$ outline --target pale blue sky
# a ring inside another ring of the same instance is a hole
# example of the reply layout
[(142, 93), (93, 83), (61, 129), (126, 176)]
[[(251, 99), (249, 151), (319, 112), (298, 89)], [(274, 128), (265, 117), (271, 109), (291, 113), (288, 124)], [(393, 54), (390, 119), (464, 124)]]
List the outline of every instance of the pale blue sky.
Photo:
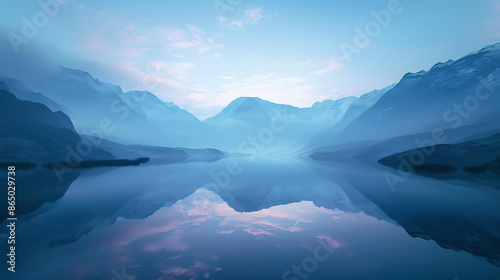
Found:
[[(231, 101), (240, 96), (255, 96), (272, 101), (306, 108), (316, 101), (360, 94), (395, 83), (407, 72), (414, 72), (427, 69), (437, 62), (455, 59), (489, 44), (500, 42), (500, 1), (404, 0), (393, 2), (388, 0), (338, 1), (313, 1), (299, 0), (277, 1), (227, 0), (125, 1), (68, 1), (28, 43), (39, 48), (64, 66), (87, 71), (100, 80), (120, 85), (125, 90), (149, 90), (165, 101), (172, 101), (203, 119), (215, 114)], [(0, 26), (5, 30), (22, 35), (23, 17), (30, 19), (42, 9), (36, 1), (1, 1)], [(343, 43), (355, 46), (356, 27), (364, 31), (368, 26), (372, 31), (369, 44), (358, 46), (359, 53), (353, 53), (348, 59), (341, 47)], [(391, 19), (378, 28), (369, 22), (376, 20), (373, 13), (383, 10), (391, 13)], [(214, 6), (221, 3), (230, 8), (221, 14)], [(143, 83), (150, 72), (158, 83)], [(22, 44), (18, 55), (22, 55)], [(225, 3), (236, 4), (229, 7)]]

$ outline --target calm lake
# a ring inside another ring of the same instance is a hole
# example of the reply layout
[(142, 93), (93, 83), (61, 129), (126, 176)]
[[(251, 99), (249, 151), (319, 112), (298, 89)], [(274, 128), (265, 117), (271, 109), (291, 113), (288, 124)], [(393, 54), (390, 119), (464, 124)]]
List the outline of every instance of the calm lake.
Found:
[[(289, 157), (276, 158), (266, 157), (256, 158), (234, 157), (212, 162), (188, 162), (164, 165), (147, 164), (135, 167), (82, 169), (66, 174), (64, 182), (57, 181), (51, 171), (37, 170), (19, 171), (17, 185), (18, 220), (16, 230), (16, 271), (14, 279), (212, 279), (288, 279), (292, 280), (315, 279), (449, 279), (500, 279), (500, 189), (468, 182), (438, 180), (412, 175), (396, 186), (389, 187), (384, 176), (385, 168), (381, 166), (349, 166)], [(0, 244), (3, 253), (7, 251), (7, 243), (4, 235)], [(3, 261), (2, 280), (7, 274), (6, 265)], [(2, 234), (7, 224), (3, 215)]]

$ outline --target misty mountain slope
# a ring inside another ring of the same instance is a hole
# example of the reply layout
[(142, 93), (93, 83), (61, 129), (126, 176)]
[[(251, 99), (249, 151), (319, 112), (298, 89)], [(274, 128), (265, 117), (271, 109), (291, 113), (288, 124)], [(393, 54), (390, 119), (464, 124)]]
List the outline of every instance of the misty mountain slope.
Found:
[(269, 122), (279, 115), (284, 116), (288, 119), (295, 122), (306, 122), (312, 119), (312, 115), (309, 113), (304, 111), (299, 108), (288, 105), (277, 104), (255, 97), (241, 97), (234, 100), (229, 104), (218, 114), (205, 120), (206, 124), (220, 125), (230, 123), (250, 123), (259, 124), (263, 122)]
[(41, 104), (33, 102), (20, 100), (16, 98), (13, 94), (1, 89), (0, 94), (2, 110), (2, 118), (0, 121), (2, 122), (1, 131), (3, 136), (12, 136), (12, 137), (29, 135), (33, 131), (32, 127), (48, 127), (65, 129), (68, 131), (68, 135), (77, 134), (69, 118), (61, 112), (54, 113), (47, 107)]
[(0, 76), (0, 81), (4, 84), (0, 88), (8, 91), (15, 95), (18, 99), (30, 101), (40, 103), (45, 105), (53, 111), (68, 111), (63, 105), (57, 103), (43, 95), (44, 94), (34, 92), (30, 89), (23, 83), (19, 80), (4, 76)]
[[(489, 137), (485, 138), (450, 144), (443, 144), (423, 147), (398, 153), (382, 158), (378, 162), (382, 164), (396, 169), (402, 168), (406, 171), (411, 169), (425, 174), (448, 173), (452, 172), (448, 177), (465, 178), (475, 174), (485, 174), (489, 171), (498, 173), (499, 168), (498, 161), (500, 158), (500, 132)], [(500, 177), (493, 176), (489, 176), (492, 180), (500, 181)], [(415, 155), (424, 153), (425, 157), (417, 157)], [(485, 179), (488, 176), (481, 176)]]
[(305, 152), (301, 155), (317, 160), (324, 161), (349, 162), (356, 164), (369, 162), (378, 165), (377, 161), (382, 158), (406, 151), (437, 144), (456, 144), (470, 141), (474, 141), (478, 139), (488, 138), (500, 133), (500, 128), (488, 130), (485, 130), (485, 126), (468, 125), (460, 127), (456, 129), (445, 129), (442, 133), (443, 136), (440, 142), (435, 142), (432, 138), (432, 132), (426, 132), (401, 136), (380, 140), (368, 140), (325, 146)]
[(391, 85), (379, 90), (374, 90), (362, 95), (354, 102), (349, 107), (347, 111), (338, 124), (335, 125), (330, 129), (340, 131), (348, 125), (364, 112), (374, 105), (384, 94), (393, 88), (396, 84)]
[(0, 90), (4, 90), (10, 92), (11, 92), (10, 88), (2, 81), (0, 81)]
[(139, 114), (123, 103), (121, 99), (118, 95), (122, 91), (114, 91), (120, 88), (115, 88), (106, 83), (102, 83), (84, 71), (70, 69), (64, 67), (60, 67), (56, 72), (46, 74), (48, 77), (42, 82), (31, 85), (48, 97), (55, 101), (63, 104), (71, 110), (71, 116), (77, 127), (90, 128), (93, 124), (96, 128), (102, 118), (108, 118), (116, 121), (119, 117), (132, 119), (136, 120), (142, 118)]
[[(248, 153), (257, 148), (260, 153), (267, 153), (288, 147), (304, 137), (311, 137), (328, 127), (329, 123), (343, 112), (337, 107), (345, 101), (327, 101), (309, 108), (299, 108), (288, 105), (277, 104), (254, 97), (241, 97), (233, 101), (215, 116), (204, 121), (210, 128), (214, 137), (212, 141), (207, 140), (211, 147), (222, 149), (232, 152), (236, 151)], [(251, 144), (252, 140), (257, 142)]]
[(190, 113), (180, 108), (172, 102), (163, 102), (153, 94), (147, 91), (131, 91), (120, 94), (121, 99), (131, 108), (153, 121), (173, 121), (180, 125), (191, 124), (200, 125), (200, 121)]
[[(136, 111), (123, 101), (121, 97), (123, 91), (119, 86), (100, 81), (84, 71), (70, 69), (62, 66), (51, 58), (42, 53), (36, 48), (27, 46), (23, 51), (23, 55), (15, 55), (7, 51), (1, 54), (0, 75), (11, 77), (21, 80), (24, 84), (35, 92), (39, 92), (55, 102), (64, 105), (66, 112), (74, 124), (77, 131), (84, 134), (98, 134), (104, 138), (123, 143), (168, 146), (199, 147), (206, 148), (200, 135), (204, 135), (203, 125), (200, 121), (196, 127), (178, 125), (177, 122), (169, 119), (182, 119), (182, 113), (177, 116), (162, 116), (164, 120), (156, 121), (149, 118), (145, 115)], [(0, 40), (0, 47), (6, 50), (12, 49), (10, 43), (6, 40)], [(175, 113), (167, 111), (166, 114)]]
[[(65, 160), (69, 149), (77, 150), (81, 140), (80, 136), (76, 133), (70, 120), (63, 112), (52, 112), (49, 108), (42, 104), (29, 101), (19, 100), (12, 94), (4, 90), (0, 90), (0, 151), (1, 161), (27, 161), (32, 162), (41, 161), (46, 162), (56, 160)], [(87, 159), (110, 159), (114, 157), (107, 152), (101, 149), (95, 148), (91, 152), (81, 157)], [(79, 146), (85, 148), (85, 145)]]
[(229, 123), (233, 121), (250, 122), (256, 123), (261, 122), (269, 122), (278, 115), (286, 116), (288, 120), (297, 123), (306, 123), (310, 125), (321, 127), (322, 126), (330, 126), (340, 120), (357, 99), (356, 97), (347, 97), (336, 100), (326, 100), (314, 103), (311, 107), (305, 108), (299, 108), (288, 105), (274, 103), (255, 97), (240, 97), (233, 101), (223, 109), (220, 113), (215, 116), (205, 120), (206, 123), (220, 125), (218, 124)]
[(297, 138), (299, 133), (314, 133), (314, 127), (309, 127), (308, 123), (312, 118), (311, 114), (293, 106), (277, 104), (254, 97), (241, 97), (233, 101), (222, 110), (219, 114), (204, 121), (210, 130), (204, 138), (208, 147), (225, 150), (229, 152), (250, 153), (266, 153), (289, 143), (293, 139)]
[[(381, 139), (418, 132), (426, 131), (433, 127), (448, 128), (471, 124), (477, 124), (478, 120), (485, 121), (487, 116), (497, 113), (500, 100), (500, 94), (494, 90), (500, 78), (500, 44), (494, 44), (457, 60), (436, 64), (428, 71), (406, 74), (396, 86), (383, 95), (378, 102), (362, 114), (342, 131), (337, 141), (341, 142), (368, 139)], [(482, 77), (488, 77), (487, 82), (481, 81)]]
[(98, 130), (102, 137), (115, 141), (126, 143), (172, 146), (203, 147), (204, 143), (200, 139), (203, 124), (189, 113), (179, 108), (172, 103), (165, 103), (149, 92), (132, 91), (124, 94), (119, 86), (99, 81), (86, 72), (67, 68), (60, 66), (44, 73), (45, 79), (41, 80), (30, 80), (30, 86), (56, 102), (63, 104), (68, 108), (68, 112), (77, 130), (82, 133), (88, 134), (92, 131)]
[[(215, 116), (205, 120), (204, 123), (211, 126), (213, 131), (215, 131), (214, 135), (218, 135), (228, 142), (228, 146), (223, 148), (233, 151), (235, 147), (244, 142), (249, 137), (257, 136), (264, 131), (273, 130), (273, 136), (269, 143), (265, 143), (266, 152), (273, 152), (281, 149), (290, 147), (300, 141), (306, 142), (314, 136), (341, 120), (353, 103), (357, 101), (358, 97), (348, 97), (337, 100), (325, 100), (321, 102), (317, 102), (310, 107), (306, 108), (299, 108), (287, 105), (273, 103), (256, 97), (241, 97), (234, 100)], [(221, 148), (216, 140), (213, 145), (217, 148)], [(266, 142), (266, 140), (260, 142)]]
[(358, 97), (351, 96), (335, 100), (325, 100), (321, 102), (316, 102), (309, 108), (304, 109), (309, 112), (313, 115), (313, 122), (318, 124), (327, 126), (331, 126), (339, 122), (345, 115), (348, 112), (352, 105), (358, 101)]
[(332, 126), (323, 132), (314, 137), (310, 142), (308, 148), (310, 149), (328, 145), (334, 142), (335, 139), (341, 131), (363, 113), (371, 107), (386, 93), (393, 88), (397, 84), (393, 84), (382, 89), (369, 92), (362, 95), (353, 102), (350, 105), (345, 113), (343, 114), (341, 119), (336, 123), (332, 122)]

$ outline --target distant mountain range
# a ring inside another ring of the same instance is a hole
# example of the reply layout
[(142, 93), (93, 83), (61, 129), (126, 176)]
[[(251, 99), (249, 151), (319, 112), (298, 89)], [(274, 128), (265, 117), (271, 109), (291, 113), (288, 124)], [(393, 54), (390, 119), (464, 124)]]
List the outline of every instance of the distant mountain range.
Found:
[[(273, 140), (265, 144), (266, 140), (260, 141), (265, 151), (269, 152), (307, 143), (314, 137), (324, 139), (321, 135), (329, 135), (330, 131), (338, 132), (362, 113), (373, 105), (380, 97), (395, 85), (391, 85), (381, 90), (375, 90), (359, 97), (348, 97), (335, 100), (326, 100), (318, 102), (307, 108), (301, 108), (269, 102), (256, 97), (241, 97), (233, 101), (214, 117), (208, 119), (204, 122), (222, 130), (217, 135), (223, 135), (224, 139), (234, 147), (247, 142), (248, 138), (253, 136), (258, 137), (259, 133), (272, 128), (274, 121), (283, 124), (283, 130), (273, 131)], [(330, 143), (325, 141), (325, 145)]]
[(350, 107), (358, 98), (356, 97), (348, 97), (336, 100), (325, 100), (321, 102), (317, 102), (310, 107), (306, 108), (299, 108), (287, 105), (273, 103), (256, 97), (240, 97), (233, 101), (223, 109), (220, 113), (213, 117), (207, 119), (204, 123), (222, 125), (233, 122), (254, 124), (257, 123), (268, 123), (278, 116), (286, 117), (288, 121), (295, 123), (300, 123), (318, 127), (318, 129), (329, 127), (339, 122)]
[[(487, 137), (500, 128), (498, 124), (500, 97), (494, 90), (500, 76), (500, 44), (495, 44), (465, 56), (460, 59), (437, 64), (427, 71), (406, 74), (398, 83), (379, 90), (375, 90), (361, 96), (318, 102), (307, 108), (299, 108), (287, 105), (273, 103), (256, 97), (240, 97), (230, 103), (218, 114), (202, 122), (193, 115), (170, 102), (164, 102), (148, 91), (137, 91), (123, 92), (119, 86), (99, 81), (86, 72), (71, 69), (53, 64), (37, 78), (23, 78), (20, 70), (13, 71), (17, 77), (0, 76), (0, 88), (11, 92), (17, 99), (43, 104), (57, 115), (65, 114), (68, 123), (75, 124), (72, 133), (95, 134), (112, 141), (125, 144), (194, 148), (214, 148), (231, 152), (256, 154), (284, 150), (319, 151), (338, 150), (340, 146), (358, 142), (378, 143), (400, 137), (431, 132), (435, 130), (454, 130), (460, 128), (464, 138)], [(20, 104), (11, 98), (6, 98), (4, 106), (10, 107), (8, 103)], [(466, 131), (467, 125), (475, 129)]]
[[(485, 48), (454, 61), (450, 60), (444, 63), (438, 63), (429, 70), (406, 74), (396, 86), (381, 97), (378, 102), (344, 128), (341, 134), (341, 141), (366, 140), (376, 140), (426, 131), (430, 131), (437, 127), (444, 129), (466, 125), (480, 125), (487, 129), (497, 126), (496, 121), (500, 115), (498, 104), (500, 104), (500, 96), (498, 92), (498, 80), (500, 76), (500, 43)], [(491, 91), (496, 85), (496, 92)], [(485, 86), (488, 82), (490, 86)]]
[(326, 130), (313, 138), (310, 143), (314, 143), (314, 147), (320, 147), (329, 145), (335, 141), (335, 139), (344, 129), (347, 126), (355, 120), (362, 114), (367, 110), (373, 106), (382, 96), (390, 90), (393, 89), (396, 84), (393, 84), (389, 86), (379, 90), (374, 90), (363, 95), (358, 98), (354, 98), (353, 102), (347, 108), (347, 109), (339, 120)]
[(498, 176), (500, 153), (500, 108), (500, 42), (469, 54), (455, 61), (451, 60), (434, 65), (430, 70), (406, 74), (397, 85), (388, 91), (373, 105), (341, 130), (330, 129), (312, 140), (304, 150), (313, 150), (310, 157), (316, 160), (377, 162), (396, 169), (395, 174), (412, 173), (416, 172), (428, 176), (468, 180), (478, 180), (485, 184), (497, 185), (500, 180)]
[(86, 72), (55, 65), (43, 73), (43, 79), (28, 79), (28, 86), (22, 80), (4, 76), (0, 77), (0, 81), (19, 99), (42, 103), (52, 110), (65, 112), (71, 119), (77, 131), (84, 134), (91, 134), (93, 130), (107, 139), (126, 144), (139, 144), (178, 147), (204, 148), (211, 147), (237, 152), (241, 152), (248, 149), (243, 147), (249, 137), (258, 137), (262, 130), (270, 129), (271, 122), (281, 121), (284, 127), (273, 132), (272, 141), (266, 143), (264, 152), (285, 148), (300, 142), (307, 142), (314, 136), (338, 123), (344, 126), (369, 107), (388, 90), (373, 91), (360, 98), (348, 97), (337, 100), (327, 100), (319, 102), (308, 108), (301, 108), (269, 102), (255, 97), (242, 97), (233, 101), (218, 114), (202, 122), (188, 112), (180, 108), (171, 102), (164, 102), (148, 91), (137, 91), (123, 92), (119, 86), (99, 81)]
[[(64, 104), (67, 113), (75, 124), (77, 131), (87, 134), (94, 130), (99, 129), (105, 138), (128, 143), (132, 143), (173, 146), (193, 145), (194, 139), (200, 135), (198, 131), (203, 124), (191, 114), (179, 108), (175, 104), (163, 102), (151, 93), (144, 91), (123, 92), (119, 86), (99, 81), (86, 72), (61, 67), (47, 74), (43, 81), (30, 84), (29, 86), (44, 94), (48, 98), (59, 104)], [(102, 128), (108, 126), (113, 129)]]
[[(198, 150), (194, 149), (168, 148), (164, 147), (123, 145), (102, 139), (96, 139), (94, 135), (81, 135), (77, 133), (70, 118), (64, 113), (60, 111), (53, 112), (46, 105), (36, 102), (18, 99), (4, 82), (0, 82), (0, 166), (15, 165), (19, 168), (38, 167), (44, 166), (58, 170), (59, 175), (73, 172), (69, 171), (60, 171), (64, 169), (100, 166), (118, 166), (143, 163), (152, 158), (153, 162), (162, 163), (182, 162), (187, 160), (204, 161), (211, 161), (219, 159), (225, 156), (223, 152), (213, 149)], [(20, 96), (46, 101), (50, 104), (57, 104), (52, 101), (23, 87)], [(13, 84), (17, 86), (22, 85), (16, 80)]]

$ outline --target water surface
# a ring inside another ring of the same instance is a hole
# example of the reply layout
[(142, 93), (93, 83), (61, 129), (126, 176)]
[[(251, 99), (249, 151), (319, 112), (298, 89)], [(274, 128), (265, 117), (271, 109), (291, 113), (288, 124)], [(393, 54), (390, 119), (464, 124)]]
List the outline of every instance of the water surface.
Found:
[(50, 179), (48, 174), (19, 173), (18, 189), (25, 180), (35, 180), (47, 195), (41, 199), (21, 192), (19, 204), (26, 202), (24, 214), (19, 217), (17, 232), (18, 250), (16, 279), (327, 279), (499, 279), (499, 227), (500, 193), (498, 189), (463, 182), (441, 181), (412, 175), (394, 189), (387, 186), (382, 167), (355, 167), (321, 163), (293, 158), (259, 158), (252, 160), (242, 157), (207, 163), (194, 162), (165, 165), (146, 165), (137, 167), (103, 168), (74, 171), (63, 185)]

